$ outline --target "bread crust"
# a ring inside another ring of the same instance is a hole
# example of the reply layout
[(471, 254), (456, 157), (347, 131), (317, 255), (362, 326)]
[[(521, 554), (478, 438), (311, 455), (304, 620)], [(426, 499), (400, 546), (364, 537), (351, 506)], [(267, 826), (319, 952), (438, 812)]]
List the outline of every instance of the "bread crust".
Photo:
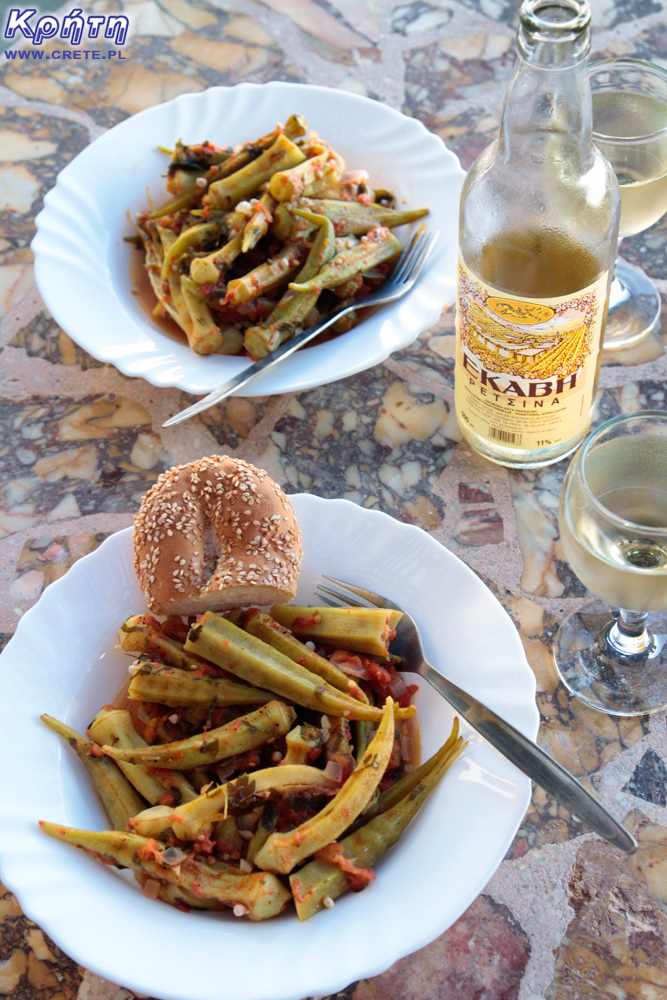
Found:
[(157, 613), (189, 615), (253, 604), (260, 605), (290, 601), (295, 595), (302, 551), (301, 534), (289, 499), (266, 472), (238, 459), (220, 454), (175, 467), (161, 474), (144, 498), (134, 521), (134, 567), (149, 609)]

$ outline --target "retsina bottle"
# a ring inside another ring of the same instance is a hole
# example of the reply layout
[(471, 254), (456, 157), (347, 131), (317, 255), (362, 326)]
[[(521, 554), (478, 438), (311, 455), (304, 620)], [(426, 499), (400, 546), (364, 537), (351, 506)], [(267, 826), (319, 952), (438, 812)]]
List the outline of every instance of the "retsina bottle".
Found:
[(464, 437), (481, 455), (506, 466), (530, 468), (549, 464), (571, 453), (584, 437), (591, 421), (610, 282), (616, 246), (620, 201), (617, 181), (610, 165), (593, 144), (591, 98), (586, 63), (590, 45), (590, 10), (585, 0), (523, 0), (517, 39), (518, 58), (505, 100), (499, 138), (480, 155), (468, 173), (461, 197), (456, 360), (456, 414)]

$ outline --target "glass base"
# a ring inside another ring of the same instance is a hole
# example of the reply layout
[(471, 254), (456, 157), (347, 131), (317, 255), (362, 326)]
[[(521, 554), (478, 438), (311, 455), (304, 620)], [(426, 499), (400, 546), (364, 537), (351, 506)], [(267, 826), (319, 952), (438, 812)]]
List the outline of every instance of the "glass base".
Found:
[(660, 318), (661, 301), (660, 296), (652, 282), (640, 269), (632, 266), (619, 259), (616, 263), (615, 275), (611, 285), (608, 313), (603, 343), (605, 349), (621, 348), (633, 344), (656, 329)]
[(617, 614), (604, 602), (597, 600), (589, 603), (562, 623), (554, 639), (554, 657), (560, 678), (571, 694), (591, 707), (608, 714), (620, 716), (633, 716), (649, 714), (667, 707), (667, 613), (649, 614), (645, 622), (650, 642), (645, 651), (628, 655), (621, 655), (609, 642), (609, 634), (615, 626)]

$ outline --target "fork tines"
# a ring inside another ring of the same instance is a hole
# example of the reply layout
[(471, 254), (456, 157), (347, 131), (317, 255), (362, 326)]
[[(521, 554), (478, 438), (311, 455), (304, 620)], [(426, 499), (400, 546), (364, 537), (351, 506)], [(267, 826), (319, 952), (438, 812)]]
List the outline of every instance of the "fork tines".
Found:
[(414, 271), (419, 269), (425, 256), (429, 251), (434, 241), (437, 237), (437, 233), (429, 233), (423, 223), (412, 237), (410, 242), (404, 249), (391, 276), (391, 280), (397, 283), (410, 278)]
[[(348, 595), (344, 595), (321, 584), (317, 584), (316, 589), (316, 596), (320, 599), (327, 605), (331, 607), (339, 607), (343, 606), (358, 607), (369, 607), (369, 604), (363, 604), (359, 601), (352, 598)], [(335, 601), (330, 599), (335, 597)]]

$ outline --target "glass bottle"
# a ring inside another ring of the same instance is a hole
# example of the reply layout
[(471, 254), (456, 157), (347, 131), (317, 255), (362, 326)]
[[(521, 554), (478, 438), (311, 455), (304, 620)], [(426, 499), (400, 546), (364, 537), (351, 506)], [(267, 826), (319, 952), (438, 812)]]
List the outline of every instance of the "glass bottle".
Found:
[(528, 468), (543, 466), (572, 453), (585, 436), (591, 422), (609, 290), (617, 239), (620, 198), (614, 171), (592, 142), (592, 104), (586, 62), (590, 46), (590, 10), (586, 0), (523, 0), (517, 39), (518, 57), (505, 100), (499, 138), (480, 154), (468, 173), (461, 196), (456, 359), (456, 412), (463, 436), (480, 454), (501, 465)]

